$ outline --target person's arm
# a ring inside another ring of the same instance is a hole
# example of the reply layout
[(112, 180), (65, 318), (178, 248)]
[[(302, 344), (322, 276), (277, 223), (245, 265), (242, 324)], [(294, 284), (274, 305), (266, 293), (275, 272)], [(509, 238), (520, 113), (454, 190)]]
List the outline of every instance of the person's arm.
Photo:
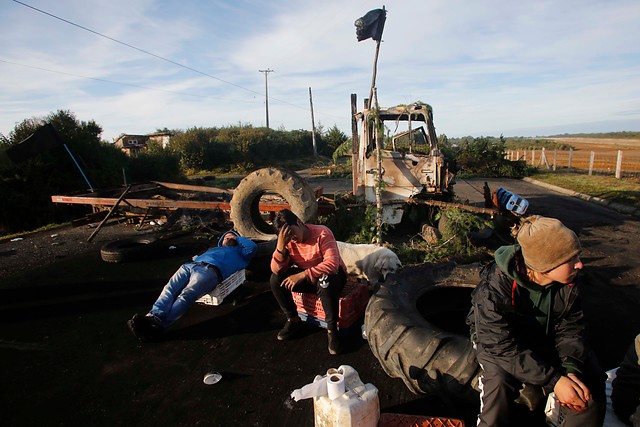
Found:
[(257, 244), (250, 239), (242, 236), (237, 236), (237, 240), (238, 244), (242, 249), (242, 254), (247, 262), (251, 260), (255, 254), (257, 249)]
[(287, 247), (291, 239), (292, 235), (288, 225), (284, 225), (279, 231), (276, 244), (276, 249), (275, 249), (271, 259), (270, 266), (272, 273), (279, 274), (287, 270), (291, 263), (289, 256), (289, 250)]
[(557, 297), (561, 304), (564, 306), (562, 312), (557, 317), (555, 321), (555, 346), (565, 372), (578, 375), (582, 374), (584, 360), (586, 356), (584, 342), (585, 338), (584, 333), (584, 317), (578, 292), (578, 289), (574, 286), (561, 287), (562, 294)]

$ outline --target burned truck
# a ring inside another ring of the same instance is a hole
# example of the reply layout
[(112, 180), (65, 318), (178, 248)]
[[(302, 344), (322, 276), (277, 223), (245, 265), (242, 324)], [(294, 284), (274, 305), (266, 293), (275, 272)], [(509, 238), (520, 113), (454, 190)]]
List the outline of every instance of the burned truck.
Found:
[[(360, 112), (355, 111), (355, 95), (352, 95), (352, 150), (353, 195), (369, 203), (381, 203), (384, 223), (395, 224), (400, 222), (408, 200), (421, 201), (451, 201), (453, 197), (452, 187), (455, 181), (455, 169), (442, 153), (438, 146), (438, 141), (433, 120), (433, 110), (429, 104), (417, 103), (386, 108), (370, 108), (366, 99), (365, 106)], [(392, 127), (395, 134), (390, 135)], [(376, 150), (378, 144), (380, 149)]]

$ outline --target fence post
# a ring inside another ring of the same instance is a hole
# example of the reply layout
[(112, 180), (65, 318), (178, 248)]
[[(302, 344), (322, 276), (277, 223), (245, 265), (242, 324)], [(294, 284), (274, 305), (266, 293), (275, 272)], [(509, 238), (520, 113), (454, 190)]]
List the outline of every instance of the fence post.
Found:
[(591, 176), (593, 171), (593, 167), (595, 158), (595, 153), (596, 152), (592, 151), (590, 153), (590, 161), (588, 175)]
[(568, 171), (571, 172), (572, 168), (572, 162), (573, 152), (573, 148), (570, 148), (568, 164)]
[(535, 166), (535, 151), (533, 148), (531, 151), (531, 166)]
[(541, 153), (541, 158), (540, 162), (541, 166), (544, 162), (544, 166), (545, 164), (547, 170), (551, 169), (550, 168), (546, 155), (546, 152), (544, 147), (543, 146)]
[(620, 179), (622, 178), (622, 150), (618, 150), (618, 152), (616, 166), (615, 178)]
[(557, 149), (554, 149), (553, 164), (553, 171), (556, 171), (557, 167)]

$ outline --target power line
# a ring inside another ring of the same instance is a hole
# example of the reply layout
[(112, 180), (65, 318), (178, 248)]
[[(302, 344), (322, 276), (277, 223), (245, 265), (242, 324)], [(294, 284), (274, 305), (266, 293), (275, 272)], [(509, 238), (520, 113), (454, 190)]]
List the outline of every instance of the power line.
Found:
[[(229, 101), (228, 99), (212, 96), (206, 96), (181, 92), (163, 89), (128, 83), (86, 76), (55, 70), (29, 65), (17, 63), (0, 59), (0, 62), (27, 68), (58, 74), (79, 78), (108, 83), (140, 88), (149, 90), (158, 91), (180, 95), (201, 98), (205, 99), (210, 98)], [(254, 103), (250, 101), (246, 101), (234, 100), (234, 102), (239, 102)]]
[(185, 65), (179, 63), (148, 51), (118, 40), (88, 28), (65, 19), (42, 10), (17, 0), (12, 0), (15, 2), (51, 17), (87, 31), (99, 36), (120, 44), (143, 53), (197, 73), (214, 79), (233, 86), (250, 92), (256, 94), (261, 95), (260, 93), (243, 87), (228, 81), (219, 78)]
[[(244, 90), (259, 95), (263, 95), (260, 93), (255, 91), (241, 86), (206, 73), (185, 65), (164, 57), (121, 41), (106, 35), (50, 13), (25, 3), (18, 0), (13, 0), (14, 2), (46, 15), (71, 25), (112, 41), (140, 52), (175, 65), (194, 72)], [(306, 111), (306, 108), (275, 98), (271, 98), (271, 99)]]

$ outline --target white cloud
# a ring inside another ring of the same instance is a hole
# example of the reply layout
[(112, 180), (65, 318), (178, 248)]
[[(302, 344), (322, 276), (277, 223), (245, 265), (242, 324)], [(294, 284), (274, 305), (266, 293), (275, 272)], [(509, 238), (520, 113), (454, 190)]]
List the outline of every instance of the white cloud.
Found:
[[(313, 87), (315, 119), (327, 128), (335, 124), (350, 134), (350, 93), (358, 93), (358, 106), (369, 93), (375, 43), (370, 40), (356, 42), (354, 20), (380, 5), (371, 1), (350, 2), (331, 0), (320, 2), (272, 1), (190, 1), (116, 0), (109, 2), (69, 0), (54, 3), (41, 0), (26, 0), (27, 4), (163, 58), (132, 49), (14, 2), (0, 3), (0, 79), (0, 133), (9, 133), (17, 121), (67, 108), (83, 120), (93, 119), (104, 128), (103, 138), (110, 140), (122, 132), (145, 133), (164, 127), (221, 126), (240, 123), (265, 124), (264, 75), (257, 70), (269, 68), (276, 71), (268, 75), (270, 125), (287, 129), (310, 128), (308, 88)], [(420, 100), (433, 105), (437, 130), (450, 136), (508, 133), (524, 129), (539, 135), (538, 130), (598, 122), (601, 131), (640, 130), (640, 48), (639, 3), (631, 0), (543, 0), (532, 3), (523, 2), (443, 0), (386, 2), (388, 13), (378, 67), (377, 87), (381, 105), (393, 105)]]

